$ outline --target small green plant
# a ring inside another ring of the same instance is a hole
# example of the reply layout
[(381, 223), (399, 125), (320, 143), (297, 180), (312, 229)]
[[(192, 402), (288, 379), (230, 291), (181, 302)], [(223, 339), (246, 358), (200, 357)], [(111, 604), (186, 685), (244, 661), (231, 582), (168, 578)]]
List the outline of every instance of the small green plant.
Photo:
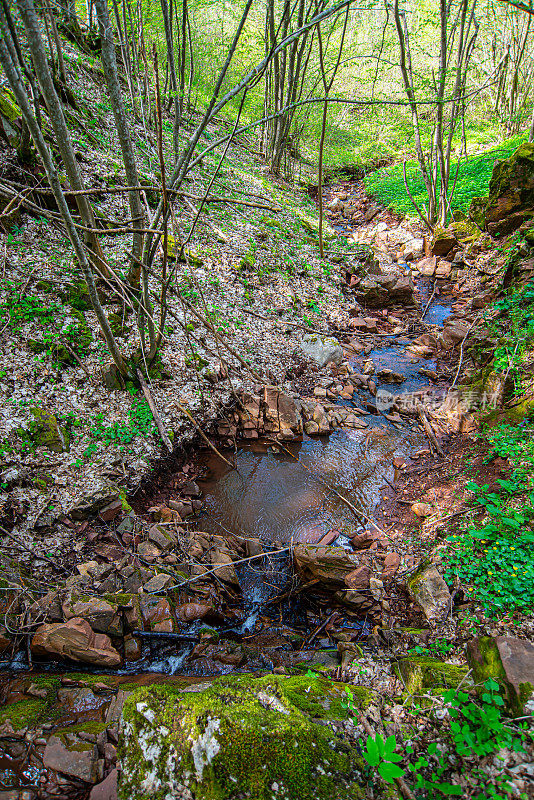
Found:
[(393, 735), (389, 736), (385, 739), (378, 733), (374, 739), (371, 735), (368, 735), (363, 754), (364, 759), (370, 767), (375, 767), (382, 779), (388, 783), (393, 783), (396, 779), (404, 776), (405, 770), (398, 766), (398, 762), (402, 761), (402, 756), (396, 753), (396, 741)]

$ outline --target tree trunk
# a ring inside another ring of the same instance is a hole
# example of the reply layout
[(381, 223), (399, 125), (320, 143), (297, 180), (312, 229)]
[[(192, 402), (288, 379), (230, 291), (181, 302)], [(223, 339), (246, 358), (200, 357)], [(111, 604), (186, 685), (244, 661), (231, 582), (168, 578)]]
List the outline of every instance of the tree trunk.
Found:
[[(111, 103), (122, 154), (128, 186), (139, 186), (139, 180), (137, 166), (118, 76), (113, 32), (111, 28), (106, 0), (95, 0), (97, 15), (102, 46), (101, 54), (106, 83)], [(133, 232), (132, 259), (128, 279), (132, 286), (138, 289), (140, 278), (140, 262), (143, 245), (143, 233)], [(133, 191), (128, 194), (133, 228), (142, 229), (145, 217), (139, 191)]]

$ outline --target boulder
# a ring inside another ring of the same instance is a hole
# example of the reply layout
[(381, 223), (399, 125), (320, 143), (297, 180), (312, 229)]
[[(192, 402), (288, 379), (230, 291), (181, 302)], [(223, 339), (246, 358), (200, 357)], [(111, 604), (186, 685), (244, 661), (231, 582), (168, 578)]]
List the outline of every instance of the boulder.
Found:
[(304, 335), (301, 341), (301, 348), (304, 354), (309, 358), (313, 360), (321, 367), (323, 367), (330, 363), (340, 364), (343, 359), (343, 350), (338, 341), (333, 337), (321, 336), (318, 334), (313, 334), (309, 333)]
[(80, 596), (70, 594), (62, 604), (63, 612), (66, 620), (77, 618), (81, 618), (85, 620), (94, 631), (105, 633), (118, 636), (122, 634), (122, 622), (117, 605), (109, 602), (100, 597)]
[(370, 567), (367, 565), (361, 565), (346, 575), (344, 579), (345, 584), (349, 589), (361, 591), (364, 590), (369, 590), (370, 586), (370, 581), (372, 574)]
[(39, 627), (33, 637), (31, 644), (31, 651), (36, 656), (44, 656), (66, 658), (79, 662), (97, 665), (101, 667), (117, 667), (121, 662), (121, 658), (117, 650), (112, 646), (110, 638), (104, 634), (95, 633), (84, 619), (74, 618), (64, 623), (58, 623), (46, 624)]
[(455, 234), (452, 230), (438, 227), (435, 227), (431, 248), (432, 255), (437, 256), (444, 256), (448, 254), (457, 243), (457, 240)]
[(120, 497), (120, 489), (115, 484), (109, 484), (103, 486), (95, 491), (86, 495), (79, 499), (69, 512), (69, 516), (76, 520), (85, 520), (90, 516), (96, 514), (102, 509)]
[(359, 556), (348, 552), (342, 547), (309, 546), (302, 544), (295, 546), (293, 553), (296, 567), (301, 574), (304, 580), (318, 579), (325, 585), (332, 588), (346, 588), (345, 578), (359, 566), (361, 560)]
[(515, 637), (505, 636), (492, 637), (485, 636), (475, 638), (468, 643), (466, 652), (469, 665), (473, 671), (473, 677), (476, 684), (481, 686), (489, 678), (493, 678), (499, 682), (503, 688), (507, 703), (512, 712), (518, 715), (525, 713), (525, 705), (532, 697), (534, 689), (534, 646), (532, 642)]
[(434, 274), (436, 266), (436, 260), (437, 260), (435, 256), (430, 256), (420, 260), (414, 265), (415, 267), (423, 277), (432, 277)]
[(69, 434), (67, 430), (59, 425), (55, 415), (45, 408), (34, 407), (29, 410), (33, 418), (29, 425), (29, 434), (33, 444), (37, 447), (41, 446), (58, 453), (69, 451)]
[(92, 788), (89, 796), (89, 800), (117, 800), (117, 780), (118, 772), (115, 767), (102, 782)]
[[(489, 228), (490, 223), (496, 223), (516, 215), (517, 228), (523, 222), (525, 215), (517, 212), (534, 209), (534, 143), (523, 143), (508, 159), (500, 160), (495, 163), (489, 185), (488, 197), (482, 198), (474, 198), (470, 206), (469, 217), (481, 228)], [(512, 232), (506, 226), (506, 233)], [(494, 232), (498, 233), (498, 229), (494, 228)]]
[(423, 562), (407, 581), (407, 586), (410, 596), (420, 607), (431, 625), (436, 624), (444, 619), (451, 609), (451, 596), (447, 585), (434, 564)]
[[(346, 719), (345, 685), (319, 677), (306, 676), (288, 677), (269, 675), (264, 677), (238, 676), (227, 677), (183, 691), (161, 684), (136, 690), (125, 700), (117, 749), (121, 767), (118, 785), (118, 800), (147, 800), (158, 797), (186, 800), (254, 798), (260, 800), (275, 797), (361, 797), (361, 757), (336, 730), (335, 721)], [(351, 687), (354, 703), (359, 709), (370, 701), (370, 692), (359, 687)]]
[(96, 784), (102, 777), (103, 762), (99, 762), (97, 746), (87, 742), (79, 741), (71, 745), (67, 744), (66, 737), (51, 736), (48, 740), (43, 755), (43, 764), (46, 769), (54, 770), (89, 784)]
[(262, 400), (263, 404), (265, 421), (263, 430), (268, 433), (280, 433), (284, 439), (292, 439), (302, 434), (303, 428), (302, 418), (299, 409), (295, 400), (274, 386), (265, 386), (263, 390), (263, 395)]

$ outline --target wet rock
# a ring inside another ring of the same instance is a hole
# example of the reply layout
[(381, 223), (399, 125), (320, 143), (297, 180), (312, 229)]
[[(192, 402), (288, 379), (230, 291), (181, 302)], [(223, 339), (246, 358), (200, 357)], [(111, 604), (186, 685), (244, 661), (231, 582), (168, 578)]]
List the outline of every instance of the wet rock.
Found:
[(48, 739), (43, 756), (43, 763), (46, 769), (50, 769), (77, 779), (89, 784), (97, 783), (102, 778), (103, 764), (98, 757), (98, 751), (95, 745), (79, 742), (70, 746), (64, 741), (64, 737), (52, 736)]
[(37, 630), (32, 639), (31, 650), (35, 656), (49, 656), (69, 659), (76, 661), (100, 666), (115, 667), (121, 663), (121, 658), (118, 652), (112, 645), (108, 635), (94, 632), (86, 621), (82, 619), (73, 618), (65, 623), (55, 623), (42, 625)]
[(167, 599), (161, 598), (156, 596), (140, 594), (139, 598), (142, 617), (145, 629), (150, 631), (166, 633), (174, 632), (175, 627), (175, 621), (171, 606)]
[(278, 388), (271, 386), (265, 386), (263, 392), (264, 418), (265, 416), (264, 431), (270, 433), (278, 433), (285, 439), (292, 439), (302, 434), (303, 426), (301, 414), (294, 399), (282, 392)]
[(399, 373), (395, 372), (390, 369), (382, 369), (377, 373), (377, 377), (381, 379), (383, 382), (397, 384), (401, 384), (406, 380), (405, 376)]
[(177, 616), (180, 621), (186, 623), (190, 623), (204, 618), (213, 610), (213, 606), (208, 603), (198, 603), (193, 602), (189, 603), (185, 603), (177, 608)]
[[(191, 800), (208, 796), (224, 798), (278, 796), (281, 788), (298, 784), (302, 798), (327, 795), (333, 784), (339, 797), (357, 796), (361, 791), (356, 755), (339, 736), (335, 736), (330, 725), (318, 724), (317, 720), (345, 719), (346, 712), (341, 703), (345, 686), (319, 678), (270, 676), (260, 678), (243, 676), (220, 679), (196, 692), (175, 692), (162, 685), (138, 690), (129, 697), (124, 707), (118, 753), (122, 769), (119, 779), (119, 797), (125, 800), (146, 800), (148, 784), (153, 797), (171, 790), (173, 797)], [(353, 686), (356, 705), (366, 705), (368, 693)], [(169, 719), (173, 720), (172, 730), (167, 723)]]
[(407, 581), (407, 586), (410, 596), (420, 607), (431, 625), (442, 621), (451, 610), (451, 596), (447, 585), (435, 565), (423, 562), (415, 572)]
[(340, 547), (329, 547), (298, 545), (294, 548), (293, 554), (296, 566), (305, 581), (317, 578), (325, 585), (331, 587), (345, 587), (345, 577), (359, 565), (359, 558), (354, 554), (349, 553)]
[(413, 304), (413, 293), (414, 287), (410, 276), (401, 274), (397, 272), (382, 273), (374, 278), (369, 277), (360, 281), (354, 291), (357, 301), (368, 308), (383, 308), (396, 303)]
[(301, 341), (301, 348), (304, 354), (309, 358), (313, 360), (321, 367), (323, 367), (330, 363), (340, 364), (343, 359), (343, 350), (338, 341), (333, 337), (322, 336), (310, 333), (304, 335)]
[(124, 638), (124, 657), (126, 662), (134, 662), (138, 660), (142, 657), (142, 646), (141, 639), (131, 635), (129, 635)]
[(468, 643), (466, 652), (469, 665), (472, 669), (475, 683), (482, 685), (489, 678), (494, 678), (503, 686), (509, 708), (517, 715), (525, 713), (525, 705), (532, 697), (534, 690), (534, 646), (532, 642), (515, 637), (503, 636), (496, 637), (479, 637), (472, 640)]
[(212, 568), (217, 567), (216, 575), (225, 582), (235, 586), (239, 587), (239, 582), (232, 558), (228, 553), (218, 548), (216, 548), (211, 554), (211, 558)]
[(67, 597), (62, 606), (63, 612), (66, 620), (77, 618), (81, 618), (85, 620), (94, 631), (108, 634), (118, 636), (122, 635), (122, 622), (119, 614), (117, 605), (109, 602), (100, 597), (80, 596), (72, 594)]
[(374, 537), (371, 531), (367, 530), (362, 533), (350, 536), (352, 547), (356, 550), (363, 550), (368, 548), (372, 545), (374, 541)]
[(262, 543), (260, 539), (255, 537), (246, 539), (246, 551), (247, 557), (257, 556), (262, 555), (264, 551)]

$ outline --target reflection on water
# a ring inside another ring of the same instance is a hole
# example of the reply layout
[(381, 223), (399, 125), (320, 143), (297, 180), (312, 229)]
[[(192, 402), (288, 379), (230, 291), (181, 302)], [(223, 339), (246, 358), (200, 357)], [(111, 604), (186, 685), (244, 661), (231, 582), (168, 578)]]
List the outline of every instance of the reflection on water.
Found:
[(378, 499), (380, 486), (384, 483), (383, 475), (392, 476), (391, 460), (396, 455), (407, 455), (409, 450), (422, 444), (420, 435), (388, 428), (374, 428), (370, 430), (338, 430), (325, 439), (311, 439), (289, 445), (292, 453), (300, 459), (301, 463), (282, 451), (276, 453), (268, 445), (243, 448), (236, 454), (237, 470), (221, 469), (221, 462), (214, 457), (207, 460), (208, 476), (201, 484), (207, 512), (198, 526), (211, 533), (231, 532), (247, 538), (256, 537), (265, 542), (317, 541), (330, 530), (356, 532), (363, 524), (325, 484), (333, 486), (369, 516)]

